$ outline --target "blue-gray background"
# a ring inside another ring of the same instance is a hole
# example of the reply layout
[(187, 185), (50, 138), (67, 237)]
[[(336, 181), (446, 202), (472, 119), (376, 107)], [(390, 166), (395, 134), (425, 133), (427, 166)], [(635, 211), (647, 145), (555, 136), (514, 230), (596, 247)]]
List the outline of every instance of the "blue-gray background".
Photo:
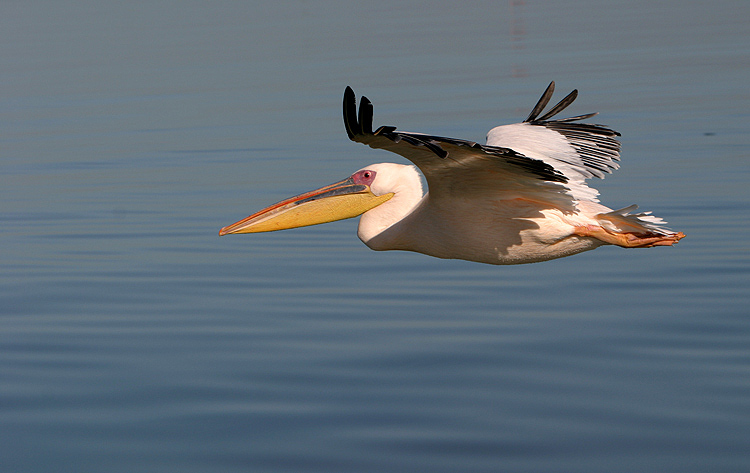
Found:
[[(152, 2), (0, 2), (0, 465), (2, 471), (277, 472), (742, 472), (750, 470), (750, 275), (749, 213), (750, 3), (743, 1), (516, 1), (504, 2)], [(689, 236), (676, 247), (637, 251), (609, 247), (562, 260), (525, 266), (496, 267), (400, 252), (372, 253), (355, 237), (356, 220), (273, 234), (217, 237), (218, 229), (284, 197), (333, 182), (370, 163), (401, 159), (347, 141), (339, 104), (346, 84), (373, 99), (377, 124), (481, 141), (490, 127), (523, 119), (551, 79), (558, 83), (558, 97), (576, 87), (582, 94), (568, 113), (602, 112), (597, 120), (623, 132), (623, 169), (595, 184), (611, 208), (638, 203)]]

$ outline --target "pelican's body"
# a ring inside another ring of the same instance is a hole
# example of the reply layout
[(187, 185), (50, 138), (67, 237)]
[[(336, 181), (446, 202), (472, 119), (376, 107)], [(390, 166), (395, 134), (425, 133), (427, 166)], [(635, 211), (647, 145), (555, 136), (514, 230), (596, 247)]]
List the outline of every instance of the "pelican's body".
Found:
[[(354, 92), (347, 88), (344, 98), (344, 121), (350, 139), (399, 154), (413, 162), (416, 166), (387, 163), (374, 164), (361, 169), (345, 180), (283, 201), (222, 229), (220, 234), (270, 231), (315, 224), (361, 215), (358, 231), (359, 238), (372, 250), (407, 250), (442, 258), (461, 259), (492, 264), (517, 264), (543, 261), (571, 255), (609, 244), (627, 247), (671, 246), (685, 236), (665, 229), (663, 221), (646, 213), (631, 214), (635, 206), (619, 210), (610, 209), (598, 203), (596, 190), (587, 186), (584, 181), (591, 177), (602, 177), (618, 167), (619, 149), (618, 134), (604, 126), (578, 123), (593, 114), (558, 120), (547, 120), (575, 100), (576, 90), (540, 118), (555, 88), (552, 82), (524, 123), (496, 127), (488, 133), (487, 144), (483, 146), (470, 141), (397, 131), (394, 127), (382, 127), (372, 132), (372, 105), (364, 96), (357, 116)], [(418, 167), (428, 182), (428, 192), (424, 193)]]
[[(429, 193), (415, 199), (413, 194), (400, 195), (396, 192), (393, 198), (363, 214), (358, 229), (358, 237), (372, 250), (409, 250), (441, 258), (461, 259), (493, 264), (512, 264), (536, 262), (567, 256), (598, 247), (605, 243), (598, 239), (576, 236), (574, 232), (576, 225), (584, 225), (591, 221), (577, 213), (566, 215), (558, 209), (549, 209), (535, 202), (518, 200), (454, 198), (448, 199), (435, 198)], [(381, 176), (385, 172), (394, 175), (399, 175), (405, 187), (409, 184), (421, 190), (421, 179), (414, 167), (388, 163), (367, 166)], [(601, 210), (610, 210), (600, 205)]]

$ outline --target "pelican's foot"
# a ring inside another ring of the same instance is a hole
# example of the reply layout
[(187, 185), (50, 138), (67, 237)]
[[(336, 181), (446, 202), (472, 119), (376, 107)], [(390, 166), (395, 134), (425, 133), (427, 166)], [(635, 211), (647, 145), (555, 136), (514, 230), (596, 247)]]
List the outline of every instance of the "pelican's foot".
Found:
[(681, 232), (665, 235), (660, 235), (656, 234), (640, 235), (632, 233), (621, 233), (609, 231), (599, 226), (594, 225), (576, 226), (573, 234), (578, 236), (589, 237), (598, 239), (608, 244), (612, 244), (626, 248), (646, 248), (658, 246), (672, 246), (686, 236)]

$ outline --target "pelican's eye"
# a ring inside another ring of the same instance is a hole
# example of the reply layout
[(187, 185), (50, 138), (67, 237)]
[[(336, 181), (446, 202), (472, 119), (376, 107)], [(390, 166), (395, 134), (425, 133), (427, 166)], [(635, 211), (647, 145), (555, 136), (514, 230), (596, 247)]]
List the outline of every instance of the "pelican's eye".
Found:
[(371, 185), (375, 178), (377, 172), (370, 170), (361, 170), (352, 175), (352, 178), (355, 183), (361, 185)]

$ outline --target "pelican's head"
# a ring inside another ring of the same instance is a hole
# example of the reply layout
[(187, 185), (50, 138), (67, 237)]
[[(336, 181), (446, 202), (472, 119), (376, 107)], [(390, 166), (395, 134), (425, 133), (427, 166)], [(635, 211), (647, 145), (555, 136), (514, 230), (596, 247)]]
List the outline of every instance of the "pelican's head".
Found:
[[(393, 172), (395, 168), (408, 168), (416, 175), (414, 167), (388, 163), (370, 165), (360, 170), (343, 180), (316, 190), (283, 200), (220, 230), (219, 235), (246, 233), (266, 232), (300, 227), (330, 222), (359, 216), (391, 199), (398, 190), (398, 180), (393, 177), (398, 174)], [(421, 184), (418, 190), (421, 196)]]

